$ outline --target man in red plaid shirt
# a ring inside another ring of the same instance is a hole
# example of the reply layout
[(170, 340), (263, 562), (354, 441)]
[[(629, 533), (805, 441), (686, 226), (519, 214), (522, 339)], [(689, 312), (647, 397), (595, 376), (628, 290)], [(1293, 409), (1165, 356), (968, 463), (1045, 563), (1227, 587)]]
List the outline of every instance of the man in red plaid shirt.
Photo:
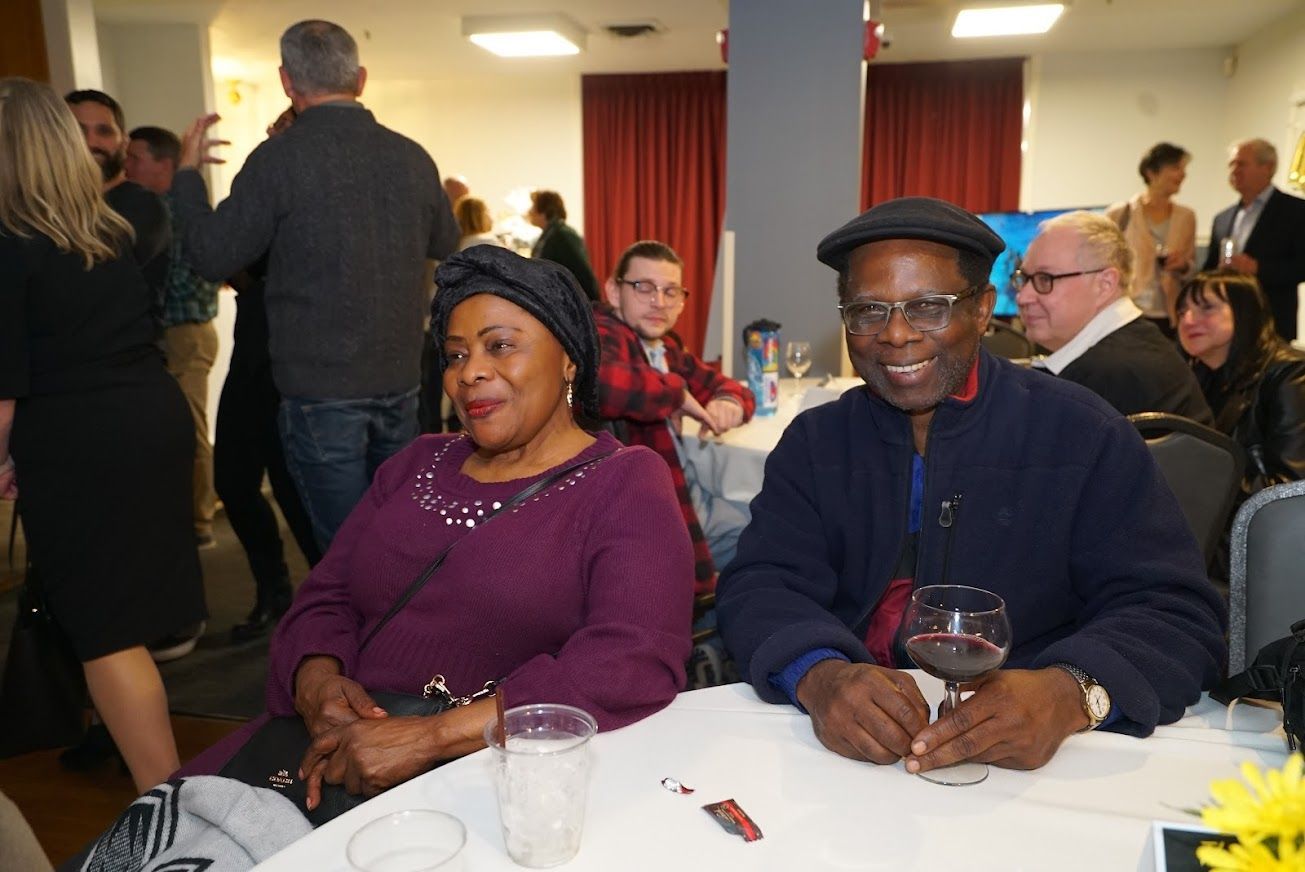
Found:
[(682, 259), (667, 245), (654, 241), (641, 241), (626, 249), (604, 287), (606, 302), (595, 303), (595, 315), (600, 339), (599, 404), (601, 417), (614, 423), (618, 437), (628, 444), (648, 446), (659, 453), (668, 463), (695, 549), (695, 588), (698, 593), (714, 590), (717, 558), (722, 565), (732, 557), (736, 539), (748, 520), (747, 509), (705, 492), (680, 461), (679, 434), (681, 419), (686, 416), (700, 423), (700, 435), (720, 434), (749, 420), (756, 402), (749, 388), (716, 372), (686, 350), (672, 329), (689, 295), (682, 285)]

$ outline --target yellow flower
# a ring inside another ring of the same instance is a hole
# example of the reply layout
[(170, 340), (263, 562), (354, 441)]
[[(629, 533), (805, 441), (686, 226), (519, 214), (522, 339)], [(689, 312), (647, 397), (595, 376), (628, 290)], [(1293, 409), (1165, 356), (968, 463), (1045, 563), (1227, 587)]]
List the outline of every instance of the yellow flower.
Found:
[(1208, 843), (1197, 848), (1196, 855), (1199, 862), (1213, 872), (1302, 872), (1305, 868), (1305, 854), (1289, 843), (1282, 846), (1283, 854), (1278, 857), (1264, 844), (1245, 844), (1237, 843), (1227, 846)]
[[(1211, 794), (1216, 804), (1203, 809), (1201, 816), (1204, 824), (1215, 830), (1235, 835), (1246, 848), (1270, 838), (1277, 839), (1280, 851), (1288, 851), (1294, 855), (1299, 853), (1297, 843), (1305, 833), (1305, 759), (1298, 753), (1288, 758), (1282, 770), (1270, 770), (1262, 774), (1252, 762), (1245, 762), (1241, 768), (1242, 776), (1252, 789), (1232, 778), (1211, 784)], [(1228, 869), (1260, 869), (1260, 866), (1229, 866)], [(1283, 868), (1305, 869), (1303, 865)], [(1275, 869), (1280, 867), (1262, 867), (1266, 869)]]

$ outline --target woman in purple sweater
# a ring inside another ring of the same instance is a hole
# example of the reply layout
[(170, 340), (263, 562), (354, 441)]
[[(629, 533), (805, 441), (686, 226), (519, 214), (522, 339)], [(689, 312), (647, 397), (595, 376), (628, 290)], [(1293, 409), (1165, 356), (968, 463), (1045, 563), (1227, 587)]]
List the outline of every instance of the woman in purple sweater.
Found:
[[(500, 678), (507, 707), (545, 701), (575, 705), (593, 714), (604, 731), (628, 724), (664, 708), (683, 685), (689, 651), (694, 561), (667, 468), (655, 453), (584, 431), (573, 418), (573, 401), (592, 414), (596, 404), (597, 336), (587, 301), (565, 269), (493, 246), (478, 246), (451, 256), (438, 271), (432, 330), (444, 369), (443, 383), (466, 433), (422, 437), (387, 462), (302, 587), (273, 639), (267, 693), (270, 716), (301, 715), (317, 740), (307, 756), (310, 808), (321, 779), (369, 796), (482, 746), (482, 726), (495, 715), (491, 698), (427, 718), (386, 716), (367, 691), (384, 690), (418, 695), (435, 674), (443, 675), (453, 696), (469, 694)], [(459, 542), (427, 584), (359, 654), (361, 640), (433, 557), (452, 542)], [(590, 457), (601, 458), (485, 524), (484, 517), (536, 480)], [(261, 718), (187, 765), (182, 774), (216, 772), (261, 722)]]

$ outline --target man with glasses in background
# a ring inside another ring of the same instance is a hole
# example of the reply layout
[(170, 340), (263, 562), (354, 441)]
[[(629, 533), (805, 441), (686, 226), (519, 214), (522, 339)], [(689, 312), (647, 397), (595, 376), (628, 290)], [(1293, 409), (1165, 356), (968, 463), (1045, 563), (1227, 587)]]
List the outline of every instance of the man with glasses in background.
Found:
[(1133, 256), (1131, 248), (1117, 225), (1103, 215), (1075, 210), (1044, 222), (1011, 280), (1017, 290), (1016, 300), (1028, 337), (1051, 353), (1035, 360), (1035, 366), (1093, 390), (1124, 415), (1146, 412), (1170, 412), (1212, 426), (1214, 417), (1190, 368), (1175, 347), (1129, 298)]
[(747, 507), (713, 496), (687, 475), (680, 451), (680, 424), (686, 416), (700, 423), (700, 437), (725, 432), (746, 422), (755, 410), (755, 398), (746, 386), (715, 371), (686, 350), (673, 328), (690, 294), (682, 285), (683, 261), (668, 245), (648, 239), (628, 247), (604, 287), (605, 303), (595, 303), (595, 317), (600, 338), (599, 411), (624, 443), (652, 447), (668, 464), (695, 550), (695, 592), (703, 593), (714, 589), (716, 566), (724, 566), (732, 557), (739, 532), (748, 521)]
[[(797, 416), (768, 458), (765, 479), (732, 562), (718, 582), (717, 611), (722, 637), (744, 676), (764, 700), (795, 705), (810, 714), (814, 733), (827, 748), (847, 757), (885, 764), (906, 758), (906, 772), (921, 772), (968, 760), (1017, 769), (1045, 765), (1068, 735), (1097, 727), (1138, 736), (1179, 718), (1221, 674), (1227, 609), (1205, 576), (1202, 555), (1171, 492), (1137, 432), (1100, 398), (1079, 386), (996, 358), (980, 348), (996, 297), (987, 275), (1005, 244), (977, 217), (947, 202), (907, 197), (878, 205), (823, 239), (817, 258), (837, 272), (840, 310), (851, 360), (867, 386)], [(974, 694), (933, 723), (897, 632), (915, 588), (937, 584), (973, 585), (1003, 597), (1014, 635), (1007, 667), (965, 686)]]

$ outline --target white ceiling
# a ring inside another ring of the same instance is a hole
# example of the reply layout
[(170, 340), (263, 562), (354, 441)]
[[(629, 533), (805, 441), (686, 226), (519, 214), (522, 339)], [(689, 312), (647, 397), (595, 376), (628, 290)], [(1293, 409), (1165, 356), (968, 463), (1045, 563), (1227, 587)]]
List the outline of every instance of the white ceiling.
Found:
[[(542, 72), (621, 72), (716, 68), (722, 67), (714, 36), (728, 22), (728, 0), (368, 0), (94, 0), (97, 17), (104, 20), (207, 21), (212, 25), (214, 53), (234, 61), (262, 65), (275, 62), (277, 37), (287, 25), (305, 18), (325, 18), (339, 22), (359, 39), (362, 59), (374, 79), (454, 79), (480, 75), (535, 74)], [(1301, 0), (1074, 0), (1059, 23), (1046, 36), (955, 41), (948, 33), (956, 10), (967, 4), (946, 0), (882, 0), (882, 13), (890, 43), (878, 56), (881, 62), (953, 59), (1072, 52), (1233, 46), (1296, 7)], [(460, 16), (563, 11), (590, 32), (587, 50), (574, 58), (500, 60), (467, 42), (460, 32)], [(604, 32), (603, 25), (650, 19), (660, 22), (665, 32), (633, 39), (619, 39)]]

